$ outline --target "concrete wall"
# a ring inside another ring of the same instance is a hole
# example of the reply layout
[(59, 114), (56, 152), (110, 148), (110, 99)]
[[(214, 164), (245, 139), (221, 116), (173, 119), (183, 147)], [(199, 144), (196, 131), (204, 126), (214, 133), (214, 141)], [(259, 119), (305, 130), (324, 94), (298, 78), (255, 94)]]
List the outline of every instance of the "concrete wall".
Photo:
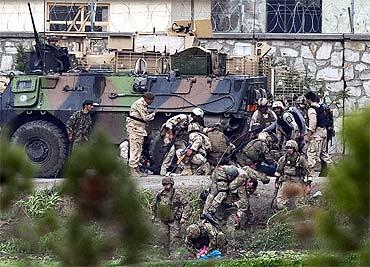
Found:
[[(182, 19), (190, 19), (191, 15), (191, 0), (178, 1), (176, 0), (107, 0), (102, 2), (110, 4), (109, 24), (108, 31), (113, 32), (152, 32), (154, 27), (157, 31), (164, 31), (171, 26), (172, 21)], [(210, 18), (212, 12), (213, 18), (217, 12), (217, 19), (220, 24), (217, 28), (227, 32), (254, 32), (266, 32), (266, 0), (194, 0), (194, 15), (196, 19), (206, 18)], [(0, 2), (0, 32), (25, 31), (32, 31), (32, 27), (27, 5), (27, 1), (19, 0), (4, 0)], [(322, 0), (322, 33), (350, 33), (349, 16), (347, 8), (351, 6), (351, 0)], [(355, 33), (370, 33), (370, 7), (369, 0), (353, 0), (355, 9), (354, 22)], [(35, 22), (38, 29), (42, 31), (44, 27), (44, 11), (43, 0), (30, 0), (34, 12)], [(53, 3), (59, 2), (63, 3), (73, 1), (62, 0), (47, 1)], [(72, 0), (75, 2), (82, 2), (86, 3), (89, 0)]]
[[(109, 3), (110, 7), (109, 12), (109, 21), (108, 32), (152, 32), (154, 27), (158, 31), (166, 31), (172, 24), (172, 20), (185, 19), (190, 19), (191, 15), (190, 0), (181, 1), (169, 0), (153, 0), (149, 1), (145, 0), (112, 0), (108, 1), (98, 1), (100, 2)], [(27, 1), (15, 0), (4, 0), (0, 2), (0, 32), (33, 31), (27, 4)], [(29, 0), (31, 4), (36, 26), (39, 31), (43, 31), (44, 27), (44, 9), (43, 0)], [(196, 0), (194, 6), (194, 18), (199, 19), (210, 18), (210, 0)], [(89, 0), (80, 1), (78, 0), (71, 1), (47, 1), (51, 3), (80, 2), (85, 3)]]

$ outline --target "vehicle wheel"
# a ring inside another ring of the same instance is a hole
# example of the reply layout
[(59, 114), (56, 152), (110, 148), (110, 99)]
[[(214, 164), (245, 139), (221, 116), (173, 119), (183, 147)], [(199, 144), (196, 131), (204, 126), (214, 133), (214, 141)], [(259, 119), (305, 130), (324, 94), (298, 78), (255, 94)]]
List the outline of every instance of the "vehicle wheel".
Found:
[(38, 169), (37, 177), (46, 178), (54, 178), (62, 168), (67, 156), (67, 143), (66, 138), (61, 129), (54, 124), (46, 121), (38, 120), (26, 123), (17, 129), (11, 137), (11, 141), (20, 145), (23, 147), (28, 157), (31, 161)]
[(150, 152), (152, 160), (158, 165), (161, 166), (165, 155), (166, 149), (166, 148), (162, 146), (164, 145), (163, 138), (158, 135), (152, 139), (152, 141), (150, 147)]

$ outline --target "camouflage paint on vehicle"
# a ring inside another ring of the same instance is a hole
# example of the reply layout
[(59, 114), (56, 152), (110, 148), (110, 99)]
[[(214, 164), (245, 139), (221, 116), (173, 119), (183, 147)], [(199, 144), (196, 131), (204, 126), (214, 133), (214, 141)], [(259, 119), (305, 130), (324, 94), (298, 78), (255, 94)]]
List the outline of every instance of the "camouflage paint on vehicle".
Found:
[[(63, 142), (67, 143), (65, 124), (73, 112), (81, 109), (84, 100), (90, 99), (95, 102), (96, 106), (92, 115), (94, 128), (102, 128), (114, 144), (118, 144), (126, 138), (125, 119), (132, 103), (148, 90), (157, 96), (150, 108), (157, 109), (156, 119), (150, 124), (152, 136), (156, 136), (162, 123), (175, 114), (191, 112), (194, 107), (200, 107), (206, 111), (205, 121), (207, 125), (223, 121), (236, 123), (236, 133), (240, 133), (245, 127), (251, 112), (246, 112), (249, 106), (255, 104), (257, 98), (266, 94), (266, 77), (228, 76), (213, 78), (204, 76), (192, 77), (171, 77), (171, 75), (159, 75), (137, 76), (126, 73), (105, 74), (99, 73), (65, 73), (67, 74), (41, 76), (37, 75), (22, 75), (13, 78), (4, 92), (1, 96), (1, 114), (0, 119), (1, 127), (8, 127), (11, 138), (27, 143), (27, 129), (32, 128), (34, 132), (37, 125), (29, 123), (46, 121), (60, 129), (60, 133), (45, 133), (46, 139), (48, 135), (52, 135), (65, 138)], [(48, 141), (35, 140), (30, 146), (33, 150), (30, 157), (42, 162), (46, 161), (51, 150), (48, 146)], [(64, 146), (58, 157), (66, 157)], [(37, 139), (34, 133), (31, 140)], [(23, 125), (28, 125), (18, 131)], [(41, 129), (49, 126), (42, 125)]]

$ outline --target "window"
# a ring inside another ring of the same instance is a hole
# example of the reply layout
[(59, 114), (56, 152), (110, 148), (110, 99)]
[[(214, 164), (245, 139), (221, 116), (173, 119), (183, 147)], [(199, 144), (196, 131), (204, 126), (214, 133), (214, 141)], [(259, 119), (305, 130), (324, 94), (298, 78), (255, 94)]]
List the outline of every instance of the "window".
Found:
[[(99, 5), (95, 6), (95, 12), (90, 11), (92, 10), (91, 6), (87, 3), (83, 4), (79, 3), (73, 3), (69, 4), (61, 3), (48, 3), (48, 27), (50, 31), (85, 32), (90, 32), (93, 26), (93, 31), (100, 32), (106, 32), (108, 29), (108, 23), (109, 5)], [(91, 15), (95, 13), (93, 25), (91, 25)]]
[(322, 0), (267, 0), (266, 8), (267, 14), (267, 32), (274, 33), (321, 33), (322, 17)]

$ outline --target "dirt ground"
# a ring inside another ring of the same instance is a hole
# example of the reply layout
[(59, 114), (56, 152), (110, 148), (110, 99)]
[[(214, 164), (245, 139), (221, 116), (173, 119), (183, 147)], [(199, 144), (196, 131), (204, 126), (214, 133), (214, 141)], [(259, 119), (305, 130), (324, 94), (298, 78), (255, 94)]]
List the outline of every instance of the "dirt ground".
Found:
[[(259, 182), (256, 192), (251, 196), (250, 201), (251, 207), (255, 216), (255, 222), (258, 224), (264, 224), (271, 215), (275, 212), (269, 207), (274, 193), (274, 177), (271, 177), (270, 183), (265, 185)], [(175, 176), (174, 179), (175, 183), (175, 187), (185, 191), (199, 192), (208, 187), (211, 181), (209, 176)], [(144, 177), (137, 177), (133, 178), (137, 183), (138, 189), (148, 189), (154, 192), (156, 192), (162, 189), (161, 181), (163, 177), (158, 175), (151, 175)], [(61, 183), (64, 179), (35, 179), (35, 185), (36, 189), (49, 189)], [(322, 190), (326, 177), (316, 177), (313, 182), (312, 190), (312, 194)]]

